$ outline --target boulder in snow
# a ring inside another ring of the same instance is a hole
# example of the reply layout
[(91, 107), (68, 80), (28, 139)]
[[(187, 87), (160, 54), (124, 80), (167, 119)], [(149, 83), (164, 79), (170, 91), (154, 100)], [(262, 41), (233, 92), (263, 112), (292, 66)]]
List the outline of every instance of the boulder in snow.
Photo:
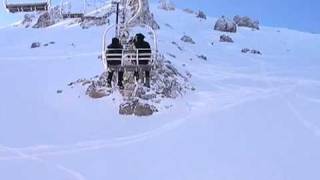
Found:
[(244, 48), (240, 51), (243, 53), (247, 53), (251, 50), (247, 48), (246, 48)]
[(250, 52), (250, 53), (255, 54), (262, 55), (262, 53), (258, 50), (252, 49)]
[(249, 48), (245, 48), (240, 51), (243, 53), (249, 53), (250, 51), (251, 54), (255, 54), (262, 55), (262, 53), (258, 50), (252, 49), (251, 51)]
[(247, 27), (258, 30), (260, 29), (259, 26), (259, 21), (253, 20), (250, 18), (246, 16), (243, 17), (239, 16), (235, 16), (233, 19), (236, 24), (240, 27)]
[(138, 101), (140, 100), (135, 99), (131, 99), (133, 100), (130, 100), (121, 104), (119, 108), (119, 114), (122, 115), (128, 115), (145, 116), (149, 116), (153, 115), (154, 112), (158, 112), (157, 108), (155, 106), (147, 104), (148, 103), (142, 103)]
[(223, 16), (217, 20), (214, 27), (214, 30), (225, 32), (231, 32), (235, 33), (237, 30), (237, 28), (236, 23), (235, 23), (232, 21), (228, 19)]
[(151, 116), (153, 113), (158, 111), (155, 106), (149, 105), (150, 104), (137, 103), (134, 109), (134, 115), (139, 116)]
[(221, 35), (220, 38), (220, 42), (226, 42), (233, 43), (234, 42), (232, 38), (230, 36), (223, 34), (225, 35)]
[(41, 45), (41, 43), (39, 42), (34, 42), (31, 44), (31, 48), (39, 48)]
[(208, 58), (204, 55), (199, 55), (197, 56), (200, 60), (201, 59), (205, 61), (207, 61)]
[(195, 44), (194, 40), (189, 36), (185, 35), (181, 38), (181, 41), (192, 44)]
[(198, 11), (196, 17), (199, 18), (203, 19), (207, 19), (207, 18), (206, 14), (202, 11)]
[(132, 115), (134, 114), (134, 110), (137, 102), (136, 101), (132, 101), (130, 102), (126, 102), (120, 105), (119, 110), (119, 114), (122, 115)]

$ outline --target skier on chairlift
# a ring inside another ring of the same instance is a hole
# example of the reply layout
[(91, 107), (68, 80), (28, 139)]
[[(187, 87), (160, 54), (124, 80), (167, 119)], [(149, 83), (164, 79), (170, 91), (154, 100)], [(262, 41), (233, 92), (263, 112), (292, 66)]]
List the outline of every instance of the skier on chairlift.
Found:
[[(147, 65), (150, 63), (151, 57), (151, 48), (149, 43), (144, 40), (145, 38), (145, 36), (143, 34), (139, 33), (135, 35), (134, 44), (135, 47), (138, 51), (138, 61), (139, 65)], [(145, 68), (144, 71), (145, 71), (145, 75), (144, 84), (146, 87), (150, 87), (150, 68)], [(135, 75), (137, 80), (139, 80), (139, 72), (137, 71), (136, 70)], [(141, 61), (140, 58), (143, 58)]]
[[(115, 38), (112, 39), (112, 43), (106, 48), (108, 48), (106, 54), (108, 54), (109, 55), (107, 59), (108, 70), (108, 74), (107, 81), (109, 87), (112, 87), (112, 80), (115, 69), (111, 67), (117, 67), (118, 75), (118, 86), (120, 89), (124, 89), (123, 82), (123, 77), (124, 73), (120, 66), (121, 66), (122, 53), (123, 47), (121, 44), (119, 39), (115, 37)], [(115, 60), (108, 60), (108, 58), (113, 59), (117, 59)]]

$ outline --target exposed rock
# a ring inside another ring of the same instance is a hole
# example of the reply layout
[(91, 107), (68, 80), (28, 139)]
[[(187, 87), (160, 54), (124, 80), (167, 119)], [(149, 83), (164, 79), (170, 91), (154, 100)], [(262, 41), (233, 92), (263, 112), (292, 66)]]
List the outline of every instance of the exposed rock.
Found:
[(48, 12), (45, 12), (39, 16), (39, 17), (36, 24), (32, 27), (35, 28), (45, 28), (50, 26), (60, 21), (61, 20), (60, 11), (58, 6), (57, 6), (53, 8)]
[(137, 103), (134, 110), (134, 114), (137, 116), (151, 116), (154, 112), (158, 112), (157, 111), (156, 107), (148, 104)]
[(250, 52), (251, 54), (255, 54), (262, 55), (262, 53), (258, 50), (252, 49), (251, 51), (249, 48), (245, 48), (241, 50), (242, 53), (246, 53)]
[[(120, 106), (119, 113), (121, 114), (142, 116), (151, 115), (155, 112), (157, 112), (157, 107), (150, 104), (159, 104), (165, 98), (176, 98), (183, 95), (186, 91), (191, 89), (191, 85), (189, 83), (189, 76), (184, 76), (172, 65), (170, 61), (166, 60), (163, 55), (159, 55), (158, 60), (153, 63), (155, 67), (151, 72), (151, 78), (150, 80), (151, 88), (144, 87), (142, 83), (135, 83), (135, 79), (132, 72), (125, 73), (124, 78), (124, 90), (120, 91), (120, 93), (125, 101)], [(111, 95), (114, 89), (107, 88), (107, 73), (103, 73), (102, 75), (93, 77), (89, 80), (84, 79), (80, 79), (74, 82), (68, 84), (72, 89), (75, 85), (79, 85), (90, 84), (87, 88), (86, 95), (92, 98), (100, 98)], [(116, 83), (117, 78), (113, 78), (113, 84), (117, 84)]]
[(233, 19), (236, 24), (240, 27), (247, 27), (258, 30), (260, 29), (259, 26), (259, 21), (253, 20), (250, 18), (246, 16), (243, 17), (239, 16), (235, 16)]
[[(98, 99), (109, 95), (113, 92), (111, 91), (113, 90), (104, 88), (105, 86), (106, 88), (106, 79), (102, 79), (105, 78), (105, 73), (100, 77), (99, 81), (92, 81), (88, 88), (87, 89), (86, 94), (90, 97), (94, 99)], [(84, 81), (81, 81), (82, 85), (86, 82), (86, 80), (82, 80)]]
[(22, 25), (26, 28), (30, 27), (32, 24), (35, 18), (35, 16), (31, 14), (25, 14), (24, 17), (23, 21), (21, 22), (21, 26)]
[(170, 29), (174, 29), (173, 28), (170, 24), (166, 23), (165, 26), (169, 27)]
[[(132, 24), (145, 24), (150, 26), (151, 27), (155, 30), (161, 29), (158, 23), (156, 21), (154, 17), (153, 13), (151, 13), (149, 6), (149, 1), (147, 0), (142, 0), (143, 6), (142, 12), (140, 16), (134, 21), (133, 20)], [(138, 2), (138, 0), (133, 0), (132, 3), (133, 4), (137, 4)], [(139, 6), (136, 6), (132, 8), (136, 8)]]
[(217, 20), (214, 27), (214, 30), (225, 32), (233, 32), (233, 33), (237, 32), (237, 28), (236, 23), (235, 23), (232, 21), (228, 19), (223, 16)]
[(175, 5), (171, 2), (173, 1), (167, 0), (160, 0), (159, 3), (159, 4), (158, 8), (161, 9), (168, 11), (174, 11), (175, 9)]
[(57, 90), (57, 94), (61, 94), (63, 91), (61, 90)]
[(181, 38), (181, 41), (192, 44), (195, 44), (194, 40), (189, 36), (185, 35)]
[(225, 35), (221, 35), (220, 38), (220, 42), (226, 42), (233, 43), (234, 42), (232, 38), (230, 36), (223, 34)]
[(207, 18), (206, 14), (202, 11), (201, 11), (197, 12), (197, 13), (196, 17), (199, 18), (203, 19), (207, 19)]
[(41, 45), (41, 43), (39, 42), (34, 42), (31, 44), (31, 48), (39, 48)]
[(258, 50), (252, 49), (250, 52), (250, 53), (255, 54), (262, 55), (262, 53)]
[(140, 101), (136, 99), (130, 99), (132, 100), (128, 100), (128, 101), (121, 104), (120, 103), (119, 110), (119, 114), (122, 115), (128, 115), (145, 116), (149, 116), (153, 115), (154, 112), (158, 112), (157, 108), (155, 106), (145, 103), (138, 102)]
[(245, 48), (240, 51), (243, 53), (248, 53), (250, 50), (251, 49)]
[(180, 51), (183, 51), (183, 48), (180, 46), (179, 45), (177, 42), (173, 41), (172, 44), (176, 46)]
[(166, 54), (173, 58), (177, 58), (176, 55), (169, 53)]
[(207, 61), (207, 57), (204, 55), (198, 55), (197, 57), (200, 59)]
[(137, 102), (138, 101), (130, 101), (126, 102), (120, 105), (119, 110), (119, 114), (122, 115), (133, 115), (134, 113)]

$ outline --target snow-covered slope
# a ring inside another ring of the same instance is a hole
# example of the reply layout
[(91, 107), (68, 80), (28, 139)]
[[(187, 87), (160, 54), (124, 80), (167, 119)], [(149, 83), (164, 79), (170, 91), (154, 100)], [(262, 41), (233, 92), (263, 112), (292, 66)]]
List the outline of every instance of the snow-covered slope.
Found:
[[(63, 22), (50, 28), (42, 29), (30, 29), (7, 27), (0, 30), (0, 80), (1, 84), (0, 99), (0, 178), (9, 180), (28, 179), (65, 180), (69, 179), (88, 180), (118, 179), (157, 180), (195, 179), (208, 180), (285, 180), (318, 180), (320, 176), (318, 169), (320, 165), (320, 122), (318, 118), (320, 114), (320, 52), (320, 35), (305, 33), (286, 29), (263, 27), (258, 32), (241, 27), (236, 34), (229, 34), (235, 43), (220, 43), (219, 38), (223, 33), (213, 30), (215, 19), (202, 20), (181, 10), (169, 11), (160, 10), (154, 5), (152, 9), (160, 26), (159, 35), (160, 50), (184, 75), (191, 74), (191, 82), (195, 89), (182, 97), (163, 101), (163, 109), (151, 117), (119, 116), (118, 107), (122, 97), (117, 93), (105, 98), (94, 100), (85, 95), (85, 90), (81, 85), (70, 88), (67, 84), (80, 78), (90, 78), (103, 73), (103, 67), (99, 58), (103, 31), (107, 27), (93, 27), (89, 29), (82, 29), (77, 26), (68, 26)], [(240, 53), (243, 48), (256, 49), (261, 51), (262, 55)], [(185, 35), (192, 37), (196, 44), (185, 43), (179, 40)], [(30, 44), (38, 41), (43, 44), (40, 48), (31, 49)], [(207, 60), (198, 57), (206, 56)]]

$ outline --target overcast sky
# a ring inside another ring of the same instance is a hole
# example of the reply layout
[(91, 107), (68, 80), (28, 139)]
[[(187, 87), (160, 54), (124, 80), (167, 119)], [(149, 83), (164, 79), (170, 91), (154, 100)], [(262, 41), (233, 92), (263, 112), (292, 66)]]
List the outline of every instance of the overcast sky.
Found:
[[(296, 29), (302, 31), (306, 31), (311, 32), (320, 33), (320, 0), (172, 0), (178, 7), (183, 8), (187, 7), (194, 9), (200, 9), (204, 11), (209, 15), (214, 16), (222, 16), (220, 15), (233, 16), (238, 14), (241, 15), (247, 15), (259, 20), (263, 25), (281, 27), (286, 27), (292, 29)], [(10, 23), (17, 19), (17, 15), (10, 15), (4, 11), (3, 6), (0, 9), (0, 26)], [(59, 1), (52, 0), (54, 3), (59, 4)], [(152, 0), (153, 2), (157, 2), (159, 0)]]

